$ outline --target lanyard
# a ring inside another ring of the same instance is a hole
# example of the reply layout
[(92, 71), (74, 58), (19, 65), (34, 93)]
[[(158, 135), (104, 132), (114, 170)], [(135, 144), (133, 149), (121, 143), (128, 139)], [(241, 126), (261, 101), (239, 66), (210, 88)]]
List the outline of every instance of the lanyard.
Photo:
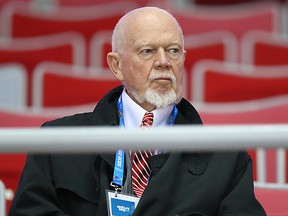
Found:
[[(125, 152), (122, 150), (117, 150), (115, 156), (115, 161), (114, 168), (113, 177), (112, 181), (110, 185), (114, 187), (117, 195), (117, 192), (121, 190), (123, 186), (124, 170), (124, 166)], [(118, 100), (117, 104), (119, 119), (119, 127), (124, 129), (125, 125), (123, 113), (123, 107), (122, 96), (120, 96)], [(178, 113), (178, 109), (177, 108), (175, 104), (170, 115), (167, 121), (167, 123), (170, 127), (171, 126), (174, 124), (176, 117)]]

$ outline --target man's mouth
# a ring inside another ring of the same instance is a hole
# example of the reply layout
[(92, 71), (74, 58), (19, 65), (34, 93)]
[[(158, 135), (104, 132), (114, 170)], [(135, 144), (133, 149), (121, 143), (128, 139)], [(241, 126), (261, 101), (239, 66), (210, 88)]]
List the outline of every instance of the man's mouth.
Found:
[(150, 81), (152, 82), (154, 81), (159, 83), (159, 84), (163, 83), (161, 84), (175, 83), (176, 81), (174, 76), (170, 74), (166, 73), (161, 73), (163, 74), (155, 74), (150, 77)]
[(155, 78), (154, 80), (161, 81), (171, 81), (171, 78), (169, 77), (157, 77), (159, 78)]

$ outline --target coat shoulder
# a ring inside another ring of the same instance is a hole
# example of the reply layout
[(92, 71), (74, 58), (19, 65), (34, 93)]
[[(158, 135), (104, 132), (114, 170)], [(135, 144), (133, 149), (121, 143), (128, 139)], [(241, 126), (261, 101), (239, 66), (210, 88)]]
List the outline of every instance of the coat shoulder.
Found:
[(193, 105), (185, 99), (183, 98), (177, 105), (178, 110), (180, 115), (179, 114), (177, 121), (174, 123), (179, 124), (202, 124), (202, 122), (201, 118), (199, 114)]

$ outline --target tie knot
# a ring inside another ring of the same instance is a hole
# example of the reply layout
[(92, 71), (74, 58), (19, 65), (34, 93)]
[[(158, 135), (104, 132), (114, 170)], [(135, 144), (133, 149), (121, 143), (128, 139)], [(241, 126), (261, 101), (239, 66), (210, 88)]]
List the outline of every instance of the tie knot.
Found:
[(153, 123), (153, 118), (154, 116), (152, 112), (146, 112), (144, 115), (143, 119), (142, 120), (141, 127), (151, 127)]

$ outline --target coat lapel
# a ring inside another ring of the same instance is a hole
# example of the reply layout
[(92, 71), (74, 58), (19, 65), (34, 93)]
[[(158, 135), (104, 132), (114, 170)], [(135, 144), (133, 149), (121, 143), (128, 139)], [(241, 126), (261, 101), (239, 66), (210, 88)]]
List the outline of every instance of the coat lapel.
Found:
[(164, 153), (162, 154), (156, 155), (148, 158), (148, 162), (151, 169), (151, 173), (152, 177), (157, 175), (158, 173), (164, 165), (166, 162), (170, 154), (171, 153)]

